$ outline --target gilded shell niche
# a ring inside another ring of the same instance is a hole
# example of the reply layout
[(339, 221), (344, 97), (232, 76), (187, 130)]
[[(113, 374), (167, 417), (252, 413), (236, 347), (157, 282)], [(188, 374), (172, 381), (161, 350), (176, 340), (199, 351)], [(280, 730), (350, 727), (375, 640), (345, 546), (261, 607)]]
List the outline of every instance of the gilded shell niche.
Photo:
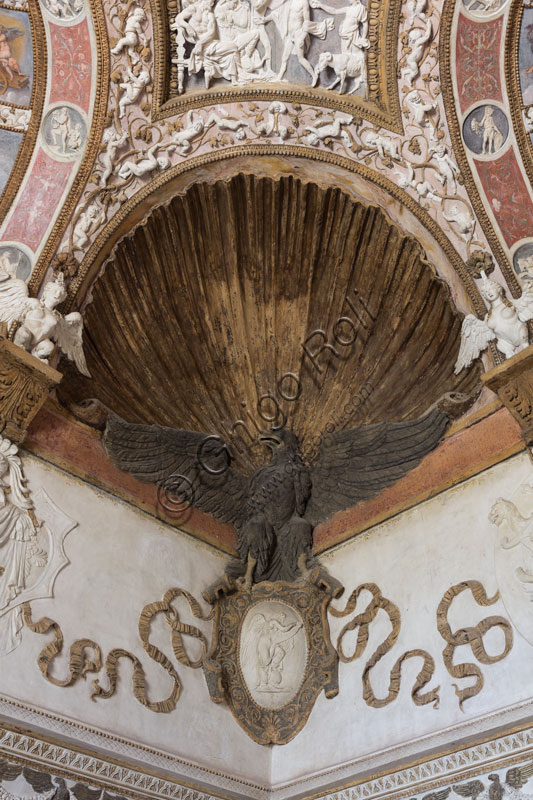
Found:
[(298, 436), (305, 454), (311, 458), (322, 432), (383, 420), (399, 420), (419, 416), (446, 391), (472, 392), (480, 380), (477, 364), (455, 376), (453, 369), (459, 345), (461, 318), (453, 306), (448, 288), (436, 275), (419, 244), (396, 227), (379, 208), (357, 202), (337, 187), (328, 189), (287, 176), (276, 180), (240, 174), (230, 180), (196, 184), (150, 214), (147, 219), (116, 247), (112, 260), (94, 284), (85, 315), (85, 348), (92, 381), (71, 372), (59, 391), (66, 404), (94, 396), (128, 421), (142, 421), (217, 434), (232, 442), (241, 470), (263, 462), (263, 451), (253, 443), (259, 430), (286, 423)]

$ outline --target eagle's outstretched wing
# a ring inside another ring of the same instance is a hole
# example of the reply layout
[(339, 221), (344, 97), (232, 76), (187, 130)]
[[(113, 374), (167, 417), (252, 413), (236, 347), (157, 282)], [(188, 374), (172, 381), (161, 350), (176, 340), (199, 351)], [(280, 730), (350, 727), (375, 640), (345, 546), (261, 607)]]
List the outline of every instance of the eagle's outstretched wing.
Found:
[(453, 791), (463, 797), (469, 797), (475, 800), (480, 794), (485, 792), (484, 784), (478, 780), (472, 780), (472, 781), (462, 784), (453, 785)]
[(323, 437), (317, 461), (311, 472), (312, 492), (305, 513), (305, 517), (313, 526), (325, 521), (336, 512), (353, 507), (359, 502), (371, 499), (400, 479), (438, 445), (450, 421), (468, 408), (474, 400), (463, 394), (452, 393), (445, 396), (422, 417), (414, 420), (391, 423), (385, 422), (332, 433)]
[(516, 789), (521, 789), (533, 775), (533, 760), (528, 763), (518, 767), (513, 767), (506, 771), (505, 781), (508, 785)]
[(108, 420), (103, 441), (107, 454), (118, 468), (131, 474), (140, 481), (155, 484), (171, 494), (178, 492), (194, 507), (211, 515), (222, 522), (232, 524), (239, 528), (246, 518), (246, 506), (248, 479), (231, 469), (229, 452), (221, 439), (198, 432), (179, 430), (157, 425), (134, 424), (126, 422), (119, 417), (111, 414)]
[(451, 791), (451, 786), (443, 789), (429, 793), (423, 796), (422, 800), (446, 800)]

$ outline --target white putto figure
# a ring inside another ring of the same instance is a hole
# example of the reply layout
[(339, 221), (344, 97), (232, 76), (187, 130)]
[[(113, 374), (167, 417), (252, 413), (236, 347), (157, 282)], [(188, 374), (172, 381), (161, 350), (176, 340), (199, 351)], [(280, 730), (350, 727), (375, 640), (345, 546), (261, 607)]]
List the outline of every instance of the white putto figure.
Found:
[(143, 23), (146, 21), (146, 14), (142, 8), (136, 6), (126, 19), (122, 37), (111, 51), (112, 55), (120, 55), (125, 48), (126, 48), (133, 65), (139, 62), (140, 58), (136, 51), (136, 49), (140, 43), (146, 46), (147, 40), (142, 28)]
[(90, 377), (83, 352), (82, 334), (83, 330), (83, 320), (80, 313), (73, 312), (64, 316), (54, 308), (66, 299), (67, 294), (62, 273), (45, 285), (41, 298), (30, 298), (26, 282), (16, 278), (6, 265), (0, 265), (0, 321), (7, 323), (9, 329), (14, 322), (19, 324), (14, 337), (14, 343), (46, 363), (54, 351), (56, 344), (70, 360), (75, 362), (78, 369), (83, 375)]
[(471, 364), (488, 346), (491, 341), (495, 340), (498, 349), (507, 359), (529, 346), (527, 322), (533, 318), (533, 295), (525, 291), (519, 299), (507, 298), (504, 287), (500, 284), (488, 279), (485, 272), (481, 271), (482, 282), (481, 293), (490, 308), (483, 321), (470, 314), (465, 316), (461, 331), (461, 344), (455, 368), (455, 375)]
[[(33, 504), (25, 488), (21, 462), (17, 454), (17, 447), (9, 440), (0, 435), (0, 562), (2, 566), (2, 572), (0, 576), (0, 612), (12, 603), (15, 598), (26, 588), (26, 576), (33, 563), (46, 563), (46, 553), (40, 553), (35, 546), (37, 535), (35, 518), (32, 514)], [(9, 652), (18, 644), (23, 624), (21, 606), (16, 606), (0, 617), (0, 655)]]

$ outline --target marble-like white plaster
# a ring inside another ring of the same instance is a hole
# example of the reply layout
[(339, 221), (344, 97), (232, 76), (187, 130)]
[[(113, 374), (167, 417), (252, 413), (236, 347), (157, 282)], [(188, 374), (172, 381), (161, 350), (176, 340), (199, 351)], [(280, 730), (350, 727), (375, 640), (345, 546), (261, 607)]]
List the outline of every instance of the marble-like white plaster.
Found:
[[(496, 664), (480, 666), (486, 683), (478, 695), (466, 701), (462, 712), (452, 684), (469, 685), (473, 678), (458, 679), (450, 677), (441, 658), (445, 644), (436, 627), (436, 609), (444, 593), (453, 585), (469, 579), (481, 581), (490, 597), (498, 589), (494, 561), (494, 538), (498, 533), (487, 517), (496, 497), (511, 495), (517, 484), (532, 472), (528, 455), (522, 454), (501, 464), (440, 495), (384, 523), (321, 556), (321, 562), (345, 587), (345, 596), (334, 603), (342, 608), (352, 590), (362, 583), (374, 582), (401, 611), (402, 625), (398, 641), (370, 673), (373, 690), (378, 697), (386, 697), (391, 667), (404, 651), (417, 648), (427, 650), (435, 659), (436, 673), (427, 688), (440, 685), (440, 706), (415, 706), (409, 694), (423, 662), (418, 658), (403, 663), (400, 694), (390, 705), (377, 709), (367, 706), (362, 695), (362, 671), (371, 654), (390, 632), (390, 624), (382, 610), (370, 628), (369, 643), (359, 660), (339, 666), (339, 696), (329, 701), (321, 694), (303, 731), (288, 745), (274, 748), (272, 771), (277, 785), (360, 759), (359, 770), (377, 769), (378, 754), (391, 748), (399, 748), (414, 740), (429, 737), (417, 747), (429, 748), (431, 735), (448, 729), (445, 742), (455, 741), (479, 731), (478, 719), (532, 698), (531, 663), (533, 648), (514, 628), (514, 644), (509, 656)], [(448, 616), (452, 630), (475, 624), (492, 614), (510, 619), (501, 599), (491, 607), (478, 607), (469, 591), (454, 599)], [(497, 631), (491, 631), (484, 639), (489, 653), (501, 652), (504, 637)], [(457, 648), (453, 663), (477, 662), (467, 646)], [(333, 642), (349, 617), (338, 619), (330, 618)], [(357, 613), (365, 608), (371, 596), (366, 593), (360, 597)], [(470, 722), (469, 729), (460, 733), (449, 730)], [(487, 719), (483, 724), (485, 731), (499, 723)], [(523, 711), (524, 718), (532, 713), (530, 707)], [(392, 751), (383, 763), (391, 763)]]
[[(340, 608), (357, 585), (372, 582), (400, 609), (402, 623), (398, 641), (371, 672), (371, 683), (377, 698), (387, 694), (391, 666), (404, 651), (419, 648), (430, 652), (437, 669), (427, 689), (440, 685), (440, 707), (413, 705), (410, 692), (421, 665), (419, 657), (403, 663), (400, 696), (385, 708), (369, 708), (362, 696), (362, 670), (370, 656), (390, 631), (390, 623), (382, 610), (371, 625), (368, 645), (359, 660), (339, 667), (340, 695), (331, 701), (320, 695), (304, 729), (286, 746), (267, 748), (254, 744), (239, 727), (226, 707), (211, 703), (202, 673), (175, 663), (184, 688), (176, 710), (168, 714), (154, 714), (133, 699), (130, 664), (121, 661), (118, 691), (114, 697), (90, 702), (90, 679), (67, 689), (47, 684), (37, 666), (37, 657), (49, 638), (25, 630), (20, 647), (0, 661), (0, 694), (203, 766), (207, 769), (275, 788), (280, 799), (327, 783), (340, 774), (361, 775), (459, 741), (531, 715), (530, 665), (533, 649), (515, 629), (513, 647), (507, 658), (493, 665), (480, 665), (485, 683), (481, 693), (466, 701), (461, 712), (452, 684), (467, 685), (472, 679), (452, 679), (441, 660), (444, 642), (436, 627), (436, 608), (444, 593), (454, 584), (467, 580), (481, 581), (490, 596), (498, 589), (494, 561), (494, 537), (499, 533), (487, 516), (497, 496), (510, 497), (518, 483), (532, 473), (528, 457), (523, 453), (414, 508), (321, 556), (321, 561), (346, 588), (345, 597), (335, 603)], [(74, 639), (84, 637), (98, 641), (105, 655), (113, 648), (122, 647), (136, 654), (146, 667), (150, 699), (163, 699), (170, 691), (170, 679), (142, 650), (136, 626), (144, 604), (156, 602), (173, 585), (190, 590), (199, 601), (203, 589), (223, 573), (225, 557), (189, 537), (154, 521), (143, 513), (33, 457), (23, 455), (31, 490), (43, 487), (64, 512), (80, 523), (64, 542), (70, 565), (57, 577), (54, 599), (32, 603), (34, 620), (46, 615), (60, 623), (67, 648)], [(448, 618), (453, 630), (475, 624), (492, 614), (509, 618), (502, 600), (484, 609), (476, 604), (468, 591), (454, 599)], [(166, 625), (160, 619), (153, 625), (151, 640), (172, 657)], [(501, 651), (502, 635), (492, 630), (484, 639), (490, 653)], [(468, 646), (457, 649), (454, 663), (476, 662)], [(179, 600), (183, 618), (209, 634), (210, 624), (196, 621)], [(346, 619), (330, 619), (334, 643)], [(54, 674), (66, 674), (65, 656), (60, 657)], [(358, 612), (368, 605), (369, 594), (360, 596)]]
[[(105, 656), (112, 648), (124, 648), (137, 655), (144, 665), (148, 679), (148, 695), (151, 700), (167, 698), (173, 685), (169, 677), (143, 650), (137, 631), (138, 619), (145, 605), (160, 600), (171, 586), (189, 589), (207, 611), (200, 592), (223, 573), (226, 558), (190, 537), (158, 522), (123, 502), (24, 453), (24, 465), (30, 490), (43, 487), (65, 513), (80, 523), (65, 540), (65, 551), (71, 563), (59, 576), (54, 587), (54, 599), (32, 602), (33, 620), (48, 616), (61, 626), (67, 650), (76, 638), (88, 638), (98, 642)], [(132, 696), (132, 665), (124, 659), (119, 664), (120, 677), (116, 694), (112, 698), (90, 701), (92, 674), (72, 687), (57, 687), (44, 680), (37, 665), (38, 654), (52, 637), (24, 631), (19, 649), (0, 660), (0, 693), (57, 714), (153, 748), (169, 752), (223, 774), (236, 770), (245, 778), (262, 783), (269, 781), (269, 750), (253, 743), (234, 721), (228, 709), (211, 702), (202, 672), (174, 662), (184, 688), (175, 710), (167, 714), (149, 711)], [(173, 659), (168, 626), (158, 618), (152, 628), (151, 641)], [(175, 603), (185, 621), (197, 626), (210, 636), (211, 624), (196, 620), (181, 600)], [(68, 673), (66, 656), (59, 656), (53, 674), (63, 677)], [(188, 652), (195, 658), (199, 652), (193, 641)]]

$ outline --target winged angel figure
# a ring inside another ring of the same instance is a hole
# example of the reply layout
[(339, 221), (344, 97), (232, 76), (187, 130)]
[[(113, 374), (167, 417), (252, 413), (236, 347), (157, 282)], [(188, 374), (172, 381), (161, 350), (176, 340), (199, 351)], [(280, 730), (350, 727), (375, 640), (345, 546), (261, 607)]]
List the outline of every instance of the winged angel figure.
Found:
[(368, 425), (324, 435), (315, 463), (308, 465), (303, 460), (296, 435), (288, 429), (274, 429), (258, 437), (271, 451), (270, 462), (248, 477), (232, 469), (230, 451), (219, 437), (154, 425), (132, 424), (110, 414), (104, 436), (104, 445), (108, 455), (117, 466), (142, 481), (156, 484), (164, 491), (174, 495), (186, 483), (191, 489), (191, 504), (222, 522), (234, 525), (238, 536), (237, 547), (239, 558), (228, 565), (226, 572), (249, 589), (253, 582), (279, 580), (292, 581), (307, 574), (312, 564), (311, 554), (313, 528), (337, 512), (374, 497), (401, 478), (438, 445), (450, 421), (465, 412), (474, 400), (463, 394), (451, 393), (443, 396), (424, 416), (416, 420)]
[(45, 285), (41, 298), (30, 298), (27, 283), (15, 276), (13, 266), (3, 255), (0, 259), (0, 321), (7, 324), (8, 332), (15, 330), (13, 342), (47, 364), (57, 345), (76, 366), (83, 375), (91, 377), (87, 367), (83, 350), (83, 320), (80, 313), (73, 312), (64, 316), (55, 310), (57, 305), (66, 299), (67, 294), (62, 273)]
[(533, 294), (526, 288), (519, 299), (507, 298), (503, 285), (487, 278), (486, 273), (481, 272), (483, 280), (481, 291), (483, 298), (489, 304), (489, 309), (483, 320), (469, 314), (465, 316), (461, 331), (461, 344), (455, 367), (456, 374), (471, 364), (488, 346), (491, 341), (496, 340), (496, 347), (508, 359), (529, 345), (527, 322), (533, 318)]
[(453, 791), (460, 796), (474, 800), (531, 800), (532, 795), (521, 791), (522, 788), (533, 774), (533, 761), (519, 767), (513, 767), (507, 770), (504, 783), (502, 785), (499, 775), (495, 773), (488, 775), (488, 780), (492, 782), (488, 788), (478, 779), (470, 781), (466, 783), (453, 786)]

